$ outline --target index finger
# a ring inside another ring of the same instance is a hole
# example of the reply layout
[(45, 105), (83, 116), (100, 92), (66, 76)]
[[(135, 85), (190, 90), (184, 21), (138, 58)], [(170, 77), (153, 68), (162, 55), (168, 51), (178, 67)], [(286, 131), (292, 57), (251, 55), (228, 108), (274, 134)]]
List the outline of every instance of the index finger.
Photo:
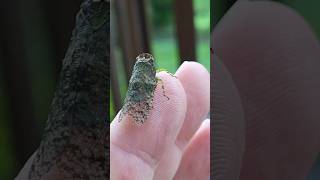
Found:
[[(186, 96), (183, 88), (178, 79), (167, 73), (161, 72), (157, 76), (162, 79), (162, 82), (165, 90), (165, 94), (169, 97), (169, 101), (163, 94), (162, 86), (158, 84), (154, 96), (153, 108), (151, 111), (150, 116), (142, 126), (137, 126), (132, 123), (132, 117), (126, 115), (120, 123), (117, 122), (117, 116), (110, 126), (110, 148), (111, 174), (111, 178), (128, 177), (140, 179), (153, 177), (154, 169), (163, 155), (165, 149), (173, 144), (183, 123), (186, 111)], [(143, 167), (144, 172), (140, 173)], [(126, 172), (122, 170), (126, 168)]]

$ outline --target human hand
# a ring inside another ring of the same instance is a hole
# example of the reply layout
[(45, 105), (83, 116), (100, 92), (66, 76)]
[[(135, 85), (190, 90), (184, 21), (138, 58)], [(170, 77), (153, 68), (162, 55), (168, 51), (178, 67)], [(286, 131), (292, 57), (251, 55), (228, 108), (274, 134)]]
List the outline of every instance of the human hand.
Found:
[(212, 171), (211, 178), (219, 180), (224, 179), (257, 180), (283, 179), (297, 180), (306, 179), (320, 149), (320, 123), (319, 119), (320, 115), (320, 81), (319, 77), (320, 55), (320, 48), (318, 39), (313, 33), (308, 23), (296, 12), (280, 3), (269, 1), (253, 1), (243, 0), (236, 3), (218, 24), (211, 37), (214, 50), (216, 56), (212, 64), (213, 68), (213, 110), (214, 118), (212, 130)]
[(153, 106), (150, 116), (142, 126), (138, 126), (133, 123), (131, 117), (126, 115), (119, 124), (117, 116), (110, 125), (110, 177), (112, 180), (125, 179), (135, 180), (164, 179), (182, 179), (186, 180), (191, 179), (208, 179), (210, 172), (210, 120), (203, 121), (209, 113), (210, 105), (210, 76), (207, 70), (201, 64), (194, 62), (185, 62), (180, 67), (175, 74), (176, 78), (162, 71), (156, 75), (161, 78), (163, 82), (166, 94), (170, 99), (163, 96), (162, 88), (158, 85), (155, 91)]

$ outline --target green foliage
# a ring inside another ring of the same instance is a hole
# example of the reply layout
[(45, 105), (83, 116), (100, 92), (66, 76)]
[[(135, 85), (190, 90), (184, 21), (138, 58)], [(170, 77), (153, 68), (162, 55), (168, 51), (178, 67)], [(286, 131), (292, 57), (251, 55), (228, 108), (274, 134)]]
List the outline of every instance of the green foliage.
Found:
[(194, 10), (194, 22), (198, 36), (204, 36), (206, 37), (210, 34), (208, 34), (210, 31), (210, 8), (209, 3), (210, 5), (210, 0), (193, 0)]
[(154, 37), (152, 40), (153, 51), (153, 55), (154, 55), (157, 68), (160, 69), (160, 68), (165, 69), (170, 72), (175, 72), (177, 68), (178, 64), (178, 55), (176, 43), (174, 39), (170, 38), (160, 38)]
[(173, 16), (172, 9), (173, 1), (171, 0), (152, 0), (151, 3), (153, 15), (152, 19), (152, 23), (155, 28), (159, 28), (164, 27), (173, 22)]

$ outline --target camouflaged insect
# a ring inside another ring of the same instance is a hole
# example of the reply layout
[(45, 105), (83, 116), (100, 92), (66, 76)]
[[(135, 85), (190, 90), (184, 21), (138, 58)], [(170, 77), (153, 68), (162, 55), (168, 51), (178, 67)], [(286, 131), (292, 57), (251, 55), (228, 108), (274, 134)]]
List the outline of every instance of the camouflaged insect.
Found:
[[(129, 83), (127, 94), (125, 99), (124, 104), (119, 116), (119, 122), (122, 120), (123, 116), (127, 114), (131, 116), (137, 125), (143, 124), (150, 114), (150, 111), (153, 107), (153, 101), (155, 89), (159, 80), (156, 76), (156, 72), (154, 59), (152, 55), (147, 53), (144, 53), (139, 55), (136, 59), (137, 60), (134, 67)], [(164, 90), (163, 84), (162, 89)]]

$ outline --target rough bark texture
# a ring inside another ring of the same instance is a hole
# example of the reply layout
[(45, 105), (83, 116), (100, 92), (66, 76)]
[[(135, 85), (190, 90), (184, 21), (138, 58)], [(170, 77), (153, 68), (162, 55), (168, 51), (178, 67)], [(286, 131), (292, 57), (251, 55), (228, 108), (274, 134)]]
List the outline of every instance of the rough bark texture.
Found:
[(109, 117), (109, 109), (108, 105), (109, 99), (109, 21), (110, 12), (109, 7), (110, 3), (106, 1), (96, 2), (88, 0), (82, 4), (76, 20), (76, 26), (73, 33), (70, 45), (63, 62), (60, 81), (53, 100), (44, 135), (41, 143), (33, 160), (28, 178), (31, 179), (47, 179), (46, 177), (54, 171), (60, 178), (67, 179), (107, 179), (109, 163), (108, 155)]

